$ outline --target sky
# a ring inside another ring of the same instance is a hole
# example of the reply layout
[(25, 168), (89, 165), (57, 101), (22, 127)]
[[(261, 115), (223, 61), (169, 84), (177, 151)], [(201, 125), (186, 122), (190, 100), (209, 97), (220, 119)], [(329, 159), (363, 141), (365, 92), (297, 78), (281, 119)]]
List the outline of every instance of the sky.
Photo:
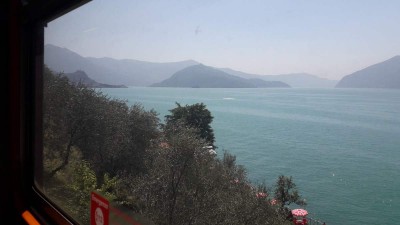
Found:
[(278, 0), (274, 1), (262, 0), (186, 0), (145, 0), (94, 0), (79, 8), (49, 23), (45, 31), (45, 42), (69, 49), (83, 56), (98, 57), (109, 57), (117, 59), (133, 59), (154, 62), (174, 62), (192, 59), (209, 66), (232, 69), (254, 74), (269, 75), (306, 72), (324, 78), (335, 80), (371, 65), (383, 61), (400, 54), (400, 0)]

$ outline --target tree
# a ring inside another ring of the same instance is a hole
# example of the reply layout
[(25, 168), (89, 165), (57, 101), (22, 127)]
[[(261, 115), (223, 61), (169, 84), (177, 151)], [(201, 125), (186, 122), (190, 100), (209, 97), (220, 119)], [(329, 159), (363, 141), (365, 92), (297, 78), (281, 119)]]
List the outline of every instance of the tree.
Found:
[(165, 132), (171, 132), (161, 139), (159, 143), (169, 143), (161, 145), (154, 149), (154, 159), (149, 166), (148, 173), (124, 180), (124, 190), (129, 190), (131, 197), (130, 207), (138, 213), (150, 219), (156, 224), (176, 225), (191, 224), (220, 224), (224, 225), (263, 224), (282, 224), (283, 220), (279, 217), (274, 207), (272, 207), (267, 198), (258, 198), (257, 193), (262, 192), (267, 193), (266, 188), (258, 187), (253, 187), (247, 179), (245, 170), (242, 166), (236, 165), (236, 157), (226, 152), (221, 160), (204, 149), (205, 141), (199, 137), (196, 129), (183, 127), (179, 124)]
[(80, 129), (84, 123), (77, 120), (77, 114), (74, 114), (72, 109), (75, 109), (82, 105), (78, 101), (80, 93), (77, 88), (69, 83), (67, 78), (60, 75), (55, 75), (45, 66), (44, 75), (44, 98), (43, 102), (44, 106), (43, 126), (44, 130), (44, 140), (45, 154), (46, 158), (57, 162), (50, 169), (50, 176), (54, 176), (59, 171), (63, 169), (69, 162), (70, 155), (73, 147), (75, 144), (80, 132)]
[(198, 130), (199, 136), (205, 140), (208, 144), (213, 146), (215, 139), (213, 130), (211, 127), (211, 125), (213, 118), (210, 111), (206, 107), (203, 103), (197, 103), (192, 105), (188, 105), (182, 106), (178, 103), (176, 103), (177, 107), (171, 110), (170, 109), (171, 115), (165, 115), (166, 121), (166, 126), (167, 128), (171, 126), (180, 122), (187, 125), (189, 128), (193, 128)]
[(143, 163), (146, 159), (146, 150), (150, 147), (153, 140), (159, 137), (159, 120), (155, 111), (145, 111), (143, 107), (137, 104), (129, 108), (124, 101), (110, 98), (99, 91), (80, 84), (71, 84), (65, 76), (55, 75), (45, 66), (44, 79), (44, 137), (45, 157), (47, 166), (46, 170), (51, 178), (70, 163), (71, 153), (74, 147), (80, 150), (84, 159), (91, 163), (92, 168), (101, 181), (103, 173), (108, 173), (115, 177), (119, 172), (138, 173), (143, 172), (144, 167)]
[(71, 189), (72, 193), (69, 200), (71, 201), (68, 207), (79, 220), (85, 224), (89, 224), (90, 220), (89, 207), (90, 209), (90, 195), (93, 190), (99, 193), (103, 196), (109, 201), (113, 201), (116, 197), (115, 190), (117, 186), (119, 181), (117, 177), (110, 177), (107, 173), (103, 175), (102, 180), (103, 182), (99, 183), (98, 179), (95, 174), (95, 173), (91, 168), (89, 163), (85, 161), (81, 161), (73, 164), (71, 168), (73, 172), (71, 174), (70, 183), (66, 186)]
[(300, 205), (306, 205), (306, 202), (302, 199), (297, 190), (296, 185), (293, 181), (291, 176), (289, 177), (285, 177), (287, 176), (280, 175), (276, 183), (275, 195), (275, 199), (280, 203), (280, 209), (282, 213), (285, 213), (285, 208), (292, 203), (294, 203)]
[[(249, 181), (244, 167), (236, 164), (236, 157), (226, 152), (221, 159), (211, 153), (205, 146), (214, 144), (214, 133), (210, 125), (213, 119), (210, 112), (203, 103), (181, 106), (178, 102), (176, 108), (170, 110), (171, 115), (166, 116), (166, 122), (161, 133), (156, 111), (145, 111), (141, 105), (135, 105), (128, 107), (124, 101), (111, 99), (100, 92), (80, 85), (71, 85), (65, 77), (53, 75), (47, 68), (45, 72), (44, 95), (44, 153), (45, 171), (52, 176), (46, 176), (47, 188), (65, 207), (83, 223), (87, 223), (89, 218), (87, 210), (91, 190), (96, 190), (111, 200), (115, 200), (113, 204), (128, 206), (133, 212), (150, 220), (156, 224), (176, 225), (215, 224), (229, 225), (262, 224), (284, 224), (281, 214), (270, 202), (266, 186), (254, 187)], [(283, 207), (299, 195), (285, 190), (294, 188), (290, 177), (289, 182), (282, 180), (283, 192)]]
[[(137, 173), (144, 172), (145, 168), (145, 162), (148, 158), (147, 150), (152, 147), (152, 145), (155, 141), (160, 135), (159, 126), (160, 122), (157, 116), (157, 114), (154, 110), (146, 111), (144, 110), (143, 106), (139, 104), (134, 104), (136, 105), (131, 106), (129, 110), (127, 125), (128, 127), (128, 135), (127, 139), (128, 143), (128, 151), (121, 155), (120, 160), (120, 165), (125, 165), (130, 173)], [(130, 159), (129, 163), (126, 159)]]

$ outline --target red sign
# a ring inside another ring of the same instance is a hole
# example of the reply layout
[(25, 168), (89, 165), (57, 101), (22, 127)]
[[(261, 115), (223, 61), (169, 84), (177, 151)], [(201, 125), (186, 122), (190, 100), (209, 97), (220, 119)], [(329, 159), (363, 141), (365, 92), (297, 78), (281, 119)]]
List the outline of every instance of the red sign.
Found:
[(108, 200), (94, 192), (92, 192), (91, 195), (91, 203), (90, 224), (93, 225), (109, 225), (109, 204)]

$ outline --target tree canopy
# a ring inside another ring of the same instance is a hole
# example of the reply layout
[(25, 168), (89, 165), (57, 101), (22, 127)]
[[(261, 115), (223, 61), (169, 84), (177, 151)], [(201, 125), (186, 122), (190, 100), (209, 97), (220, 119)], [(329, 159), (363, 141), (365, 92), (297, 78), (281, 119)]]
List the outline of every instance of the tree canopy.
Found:
[(276, 182), (275, 193), (275, 198), (280, 204), (281, 209), (283, 209), (293, 203), (300, 205), (306, 205), (306, 202), (301, 197), (296, 187), (296, 185), (293, 181), (292, 177), (287, 177), (283, 175), (280, 175), (277, 180)]
[(197, 103), (192, 105), (188, 105), (182, 106), (178, 103), (176, 103), (176, 108), (170, 110), (171, 114), (165, 116), (166, 120), (166, 126), (169, 127), (174, 124), (176, 124), (180, 122), (188, 126), (188, 127), (196, 129), (200, 137), (204, 139), (208, 144), (214, 146), (215, 139), (213, 130), (211, 126), (213, 119), (210, 111), (206, 107), (203, 103)]
[[(44, 191), (76, 219), (84, 224), (88, 224), (89, 217), (87, 209), (91, 191), (99, 192), (113, 203), (113, 207), (123, 207), (128, 208), (129, 213), (145, 219), (144, 224), (182, 225), (187, 224), (224, 224), (228, 225), (257, 224), (285, 224), (285, 219), (278, 207), (274, 204), (266, 186), (252, 184), (247, 177), (245, 166), (236, 164), (236, 157), (226, 151), (220, 156), (210, 153), (205, 146), (214, 144), (214, 134), (211, 125), (213, 118), (210, 112), (203, 103), (181, 106), (178, 102), (176, 108), (170, 110), (171, 115), (166, 116), (166, 124), (161, 126), (156, 112), (152, 110), (147, 111), (139, 104), (129, 106), (123, 101), (111, 98), (94, 89), (81, 85), (70, 84), (66, 78), (55, 74), (46, 68), (44, 76), (43, 158), (44, 166)], [(280, 176), (274, 197), (283, 203), (282, 207), (299, 200), (297, 191), (292, 191), (295, 186), (291, 179)]]

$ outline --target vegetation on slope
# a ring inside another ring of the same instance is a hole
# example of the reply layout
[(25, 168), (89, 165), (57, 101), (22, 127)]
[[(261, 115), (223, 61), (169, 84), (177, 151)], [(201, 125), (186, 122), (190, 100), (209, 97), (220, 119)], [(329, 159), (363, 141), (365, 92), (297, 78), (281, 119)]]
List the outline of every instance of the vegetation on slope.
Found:
[(66, 211), (83, 224), (89, 224), (89, 213), (90, 193), (95, 190), (112, 202), (112, 207), (126, 207), (131, 215), (144, 224), (230, 224), (286, 224), (287, 205), (291, 203), (303, 203), (291, 179), (284, 176), (279, 177), (274, 193), (264, 185), (254, 185), (248, 180), (245, 168), (236, 164), (236, 157), (226, 152), (220, 157), (210, 153), (206, 146), (214, 143), (213, 131), (210, 125), (212, 118), (211, 114), (203, 103), (183, 106), (179, 105), (167, 116), (165, 125), (160, 122), (155, 111), (147, 111), (140, 105), (128, 106), (124, 101), (112, 99), (98, 91), (81, 85), (77, 86), (69, 83), (67, 78), (60, 75), (55, 75), (45, 67), (44, 80), (44, 116), (43, 120), (44, 136), (44, 179), (43, 190)]

